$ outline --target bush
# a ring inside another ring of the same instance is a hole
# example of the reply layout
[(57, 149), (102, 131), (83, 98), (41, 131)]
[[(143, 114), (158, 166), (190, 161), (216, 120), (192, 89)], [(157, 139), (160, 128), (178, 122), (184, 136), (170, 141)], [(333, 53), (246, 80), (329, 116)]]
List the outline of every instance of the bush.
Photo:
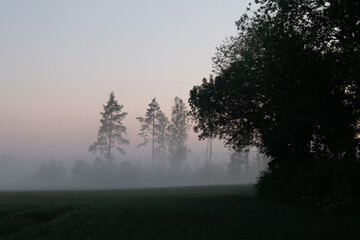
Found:
[(316, 207), (333, 210), (340, 213), (360, 213), (360, 208), (359, 204), (360, 196), (358, 189), (360, 185), (360, 164), (358, 163), (347, 166), (342, 164), (330, 162), (316, 163), (310, 165), (287, 169), (281, 168), (269, 170), (269, 168), (262, 172), (258, 178), (256, 185), (258, 197), (275, 200), (284, 203), (294, 203), (301, 206)]

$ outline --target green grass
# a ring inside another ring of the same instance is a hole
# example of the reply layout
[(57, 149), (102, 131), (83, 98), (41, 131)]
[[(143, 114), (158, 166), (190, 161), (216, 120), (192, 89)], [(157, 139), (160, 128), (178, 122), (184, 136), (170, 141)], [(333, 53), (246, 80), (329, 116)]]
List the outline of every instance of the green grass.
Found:
[(0, 193), (0, 239), (100, 239), (104, 240), (115, 239), (263, 239), (360, 239), (360, 217), (340, 216), (317, 209), (310, 209), (281, 205), (256, 199), (253, 187), (249, 186), (215, 186), (213, 187), (194, 187), (105, 191), (31, 192), (8, 192)]

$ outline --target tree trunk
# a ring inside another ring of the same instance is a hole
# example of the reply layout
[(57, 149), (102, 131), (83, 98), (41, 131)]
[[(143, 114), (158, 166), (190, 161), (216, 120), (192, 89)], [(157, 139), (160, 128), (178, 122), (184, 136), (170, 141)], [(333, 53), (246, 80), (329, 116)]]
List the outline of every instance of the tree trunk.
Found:
[(245, 164), (245, 169), (246, 175), (248, 174), (249, 166), (249, 152), (250, 150), (248, 146), (246, 146), (244, 150)]
[(209, 166), (208, 165), (208, 160), (209, 146), (209, 139), (207, 139), (206, 156), (205, 154), (205, 167)]
[(155, 123), (155, 119), (153, 116), (152, 129), (153, 129), (152, 132), (152, 167), (154, 171), (155, 165), (154, 167), (155, 151), (155, 136), (154, 127)]
[(112, 112), (110, 115), (110, 126), (109, 135), (109, 139), (108, 154), (108, 160), (112, 159), (111, 158), (111, 153), (112, 137)]
[(211, 165), (212, 159), (212, 137), (210, 137), (210, 147), (209, 152), (210, 150), (209, 155), (209, 167)]

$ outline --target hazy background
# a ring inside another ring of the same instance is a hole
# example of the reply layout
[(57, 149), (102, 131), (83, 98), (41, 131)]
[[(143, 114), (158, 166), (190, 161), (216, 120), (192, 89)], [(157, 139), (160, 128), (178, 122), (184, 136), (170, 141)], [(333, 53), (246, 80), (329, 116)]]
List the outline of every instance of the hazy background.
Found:
[[(36, 0), (30, 1), (0, 0), (0, 154), (11, 154), (28, 165), (23, 171), (30, 172), (38, 168), (38, 164), (51, 159), (60, 160), (70, 167), (76, 159), (93, 159), (95, 155), (88, 153), (88, 147), (96, 140), (102, 106), (107, 102), (110, 92), (114, 91), (117, 100), (128, 114), (124, 122), (128, 130), (129, 146), (124, 146), (125, 156), (117, 156), (119, 160), (135, 161), (150, 165), (150, 152), (148, 148), (136, 149), (142, 139), (137, 136), (140, 126), (135, 118), (144, 115), (151, 98), (156, 97), (161, 108), (169, 118), (173, 99), (177, 96), (187, 102), (189, 91), (194, 85), (200, 84), (203, 77), (208, 77), (212, 69), (211, 58), (225, 37), (236, 34), (236, 27), (234, 23), (245, 11), (249, 1), (227, 0), (223, 1), (207, 0), (190, 1), (170, 0), (147, 1), (143, 0), (127, 1), (91, 1), (87, 0), (67, 1)], [(187, 160), (190, 167), (203, 164), (206, 142), (198, 142), (195, 134), (191, 131), (188, 143), (191, 150)], [(229, 151), (218, 142), (214, 146), (214, 162), (225, 163), (229, 162)]]

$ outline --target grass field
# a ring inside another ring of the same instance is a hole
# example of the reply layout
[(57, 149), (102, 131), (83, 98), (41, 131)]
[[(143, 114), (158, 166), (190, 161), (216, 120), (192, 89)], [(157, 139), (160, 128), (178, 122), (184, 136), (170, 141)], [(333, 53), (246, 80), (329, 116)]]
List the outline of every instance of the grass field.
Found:
[(253, 186), (214, 186), (212, 187), (195, 187), (101, 191), (35, 192), (6, 192), (0, 193), (0, 239), (100, 239), (104, 240), (115, 239), (263, 239), (360, 239), (360, 217), (339, 216), (325, 211), (280, 205), (270, 202), (256, 200)]

